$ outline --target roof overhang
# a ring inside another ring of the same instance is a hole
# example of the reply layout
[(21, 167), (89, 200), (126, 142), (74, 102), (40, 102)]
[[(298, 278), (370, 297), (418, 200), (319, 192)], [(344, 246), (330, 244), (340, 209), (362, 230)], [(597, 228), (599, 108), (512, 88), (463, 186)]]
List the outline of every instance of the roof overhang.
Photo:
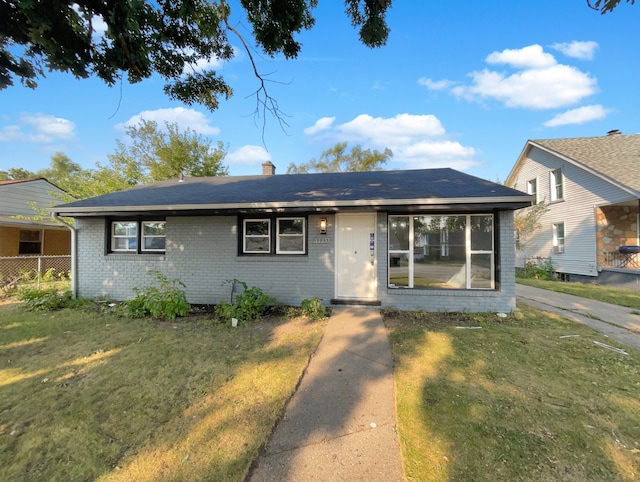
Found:
[(52, 229), (56, 228), (67, 229), (57, 224), (57, 223), (39, 220), (34, 220), (18, 218), (12, 217), (13, 216), (0, 215), (0, 226), (10, 227), (33, 228), (45, 228)]
[(212, 204), (149, 205), (110, 206), (90, 207), (48, 208), (57, 215), (72, 217), (95, 217), (121, 215), (147, 215), (159, 213), (175, 215), (192, 215), (229, 214), (260, 212), (334, 212), (350, 210), (408, 211), (429, 210), (455, 211), (502, 210), (514, 210), (532, 205), (534, 201), (534, 196), (506, 196), (502, 197), (462, 198), (392, 199), (355, 200), (351, 201), (275, 202), (231, 204), (224, 203)]

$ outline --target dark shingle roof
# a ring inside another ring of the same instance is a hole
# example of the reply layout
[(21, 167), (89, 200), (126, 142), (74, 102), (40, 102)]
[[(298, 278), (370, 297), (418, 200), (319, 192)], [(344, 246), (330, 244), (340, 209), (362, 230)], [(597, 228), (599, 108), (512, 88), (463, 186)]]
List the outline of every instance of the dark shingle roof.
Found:
[(406, 170), (362, 172), (260, 176), (233, 176), (173, 179), (58, 206), (52, 210), (58, 213), (85, 215), (104, 212), (214, 210), (264, 209), (277, 207), (298, 208), (323, 208), (365, 205), (371, 206), (458, 203), (517, 203), (519, 208), (530, 204), (530, 196), (510, 188), (450, 169)]
[(640, 134), (629, 135), (613, 134), (608, 136), (541, 140), (533, 140), (532, 142), (563, 156), (578, 164), (586, 167), (636, 191), (640, 191)]

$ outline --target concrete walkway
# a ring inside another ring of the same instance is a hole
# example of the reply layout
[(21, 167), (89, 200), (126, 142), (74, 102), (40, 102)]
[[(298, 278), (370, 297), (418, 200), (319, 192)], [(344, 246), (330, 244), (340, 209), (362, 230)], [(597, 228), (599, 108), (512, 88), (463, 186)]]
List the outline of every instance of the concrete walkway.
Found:
[(403, 474), (400, 451), (396, 434), (395, 389), (393, 375), (393, 364), (389, 341), (378, 309), (349, 307), (334, 309), (316, 353), (312, 359), (298, 389), (287, 406), (284, 417), (278, 425), (249, 480), (253, 482), (272, 481), (403, 481)]
[(611, 339), (640, 350), (640, 315), (632, 313), (632, 309), (575, 296), (518, 284), (516, 286), (517, 301), (538, 308), (558, 314), (582, 324), (589, 326), (603, 333)]

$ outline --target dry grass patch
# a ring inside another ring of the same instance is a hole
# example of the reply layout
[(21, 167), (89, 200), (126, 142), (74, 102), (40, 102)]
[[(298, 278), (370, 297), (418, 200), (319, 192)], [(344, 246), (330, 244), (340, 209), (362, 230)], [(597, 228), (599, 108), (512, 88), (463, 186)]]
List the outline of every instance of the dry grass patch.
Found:
[[(407, 479), (440, 481), (459, 480), (489, 481), (504, 480), (566, 480), (570, 481), (599, 480), (632, 481), (640, 477), (640, 352), (627, 347), (628, 357), (595, 345), (594, 340), (614, 345), (601, 334), (565, 319), (525, 306), (513, 316), (502, 320), (494, 315), (405, 313), (386, 310), (385, 321), (390, 333), (395, 362), (399, 431)], [(457, 326), (482, 327), (478, 329), (462, 329)]]
[(68, 310), (52, 313), (31, 313), (8, 304), (0, 306), (0, 480), (55, 480), (76, 481), (242, 480), (285, 406), (322, 335), (323, 322), (308, 323), (305, 318), (287, 319), (272, 318), (236, 329), (209, 321), (206, 316), (187, 319), (173, 323), (123, 319), (102, 314)]

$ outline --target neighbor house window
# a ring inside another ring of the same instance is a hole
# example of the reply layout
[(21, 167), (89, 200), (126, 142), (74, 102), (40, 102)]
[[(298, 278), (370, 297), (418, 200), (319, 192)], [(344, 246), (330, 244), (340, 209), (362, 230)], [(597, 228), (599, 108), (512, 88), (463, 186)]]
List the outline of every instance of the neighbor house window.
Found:
[(494, 219), (492, 214), (456, 215), (389, 216), (389, 277), (388, 281), (389, 287), (395, 288), (399, 287), (429, 289), (493, 289), (495, 285)]
[(166, 248), (166, 221), (146, 221), (124, 220), (111, 222), (110, 249), (111, 252), (126, 253), (151, 252), (164, 252)]
[(560, 254), (565, 252), (565, 227), (563, 222), (554, 224), (553, 225), (553, 242), (554, 252)]
[(41, 254), (42, 250), (42, 234), (41, 230), (20, 230), (19, 235), (19, 254)]
[(536, 197), (534, 203), (538, 203), (537, 196), (537, 179), (534, 179), (527, 181), (527, 193)]
[(551, 201), (563, 200), (563, 177), (561, 168), (556, 170), (551, 171), (550, 176)]
[(276, 254), (281, 255), (306, 254), (306, 217), (283, 217), (271, 216), (266, 218), (242, 219), (241, 254)]

